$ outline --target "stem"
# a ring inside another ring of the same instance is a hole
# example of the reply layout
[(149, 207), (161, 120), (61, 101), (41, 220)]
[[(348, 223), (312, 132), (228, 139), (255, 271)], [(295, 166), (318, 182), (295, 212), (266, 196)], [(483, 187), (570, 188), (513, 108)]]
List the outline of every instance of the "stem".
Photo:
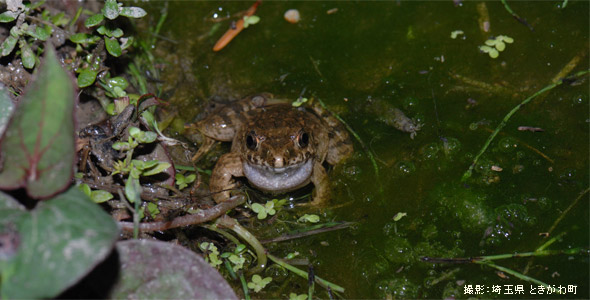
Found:
[(237, 245), (241, 244), (239, 240), (235, 237), (229, 233), (215, 226), (211, 225), (200, 225), (203, 227), (207, 229), (215, 232), (223, 236), (229, 240), (236, 245)]
[(257, 273), (261, 271), (266, 267), (267, 263), (267, 258), (266, 251), (260, 243), (256, 237), (243, 227), (234, 219), (225, 215), (216, 220), (216, 224), (227, 228), (232, 230), (254, 248), (258, 261), (258, 265), (249, 272), (253, 273)]
[(534, 278), (530, 277), (518, 272), (495, 264), (489, 261), (476, 261), (474, 262), (481, 265), (485, 265), (499, 270), (514, 276), (522, 280), (526, 281), (539, 285), (547, 287), (549, 285), (545, 283)]
[[(139, 204), (141, 201), (141, 199), (135, 199), (134, 203), (133, 222), (133, 235), (134, 239), (137, 239), (138, 238), (139, 228)], [(133, 180), (129, 178), (128, 178), (127, 180)]]
[(573, 249), (561, 250), (539, 250), (532, 252), (528, 252), (512, 254), (505, 254), (495, 255), (476, 257), (472, 259), (472, 262), (477, 263), (486, 262), (494, 260), (498, 260), (511, 258), (534, 257), (548, 256), (550, 255), (565, 254), (570, 255), (579, 254), (582, 250), (582, 248), (571, 248)]
[(224, 259), (224, 266), (225, 266), (227, 271), (231, 278), (235, 280), (239, 278), (238, 277), (235, 272), (234, 272), (230, 262), (229, 261), (229, 260)]
[(562, 7), (560, 8), (565, 9), (568, 3), (568, 0), (564, 0), (562, 4)]
[[(309, 278), (308, 277), (308, 273), (293, 266), (287, 263), (283, 260), (271, 254), (267, 254), (269, 259), (274, 262), (288, 270), (305, 279)], [(334, 291), (342, 293), (344, 292), (344, 288), (340, 286), (325, 280), (315, 275), (315, 282), (326, 289), (330, 289)]]
[(578, 196), (562, 213), (556, 220), (552, 225), (548, 231), (549, 235), (553, 231), (565, 216), (579, 201), (586, 194), (590, 191), (590, 188), (587, 188), (587, 189), (581, 192)]
[[(509, 120), (520, 108), (528, 103), (541, 94), (554, 88), (560, 85), (565, 81), (562, 79), (545, 87), (535, 93), (531, 96), (527, 98), (511, 110), (504, 118), (494, 131), (488, 138), (479, 152), (474, 159), (468, 170), (464, 173), (461, 179), (463, 182), (470, 178), (474, 168), (479, 159), (487, 149), (496, 136), (502, 128), (506, 125)], [(590, 72), (590, 69), (578, 72), (570, 77), (579, 77), (584, 75)]]
[(565, 232), (563, 232), (556, 236), (555, 236), (536, 249), (535, 252), (539, 252), (544, 250), (549, 246), (559, 239), (564, 235), (567, 233)]
[(502, 3), (507, 11), (519, 22), (526, 26), (532, 31), (534, 31), (534, 29), (526, 20), (522, 18), (513, 11), (508, 5), (506, 1), (507, 0), (501, 0)]
[(247, 284), (246, 280), (243, 274), (243, 273), (240, 272), (239, 276), (241, 284), (243, 289), (244, 295), (245, 300), (249, 300), (252, 298), (250, 298)]

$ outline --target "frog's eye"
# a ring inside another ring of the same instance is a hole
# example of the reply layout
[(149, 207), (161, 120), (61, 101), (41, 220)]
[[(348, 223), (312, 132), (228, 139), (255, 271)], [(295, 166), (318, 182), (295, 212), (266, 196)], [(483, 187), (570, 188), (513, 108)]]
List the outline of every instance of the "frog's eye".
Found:
[(308, 146), (309, 142), (309, 134), (303, 131), (299, 133), (297, 137), (297, 142), (300, 148), (304, 148)]
[(258, 144), (258, 140), (256, 137), (254, 132), (251, 132), (247, 135), (246, 140), (246, 145), (250, 150), (254, 150), (256, 149)]

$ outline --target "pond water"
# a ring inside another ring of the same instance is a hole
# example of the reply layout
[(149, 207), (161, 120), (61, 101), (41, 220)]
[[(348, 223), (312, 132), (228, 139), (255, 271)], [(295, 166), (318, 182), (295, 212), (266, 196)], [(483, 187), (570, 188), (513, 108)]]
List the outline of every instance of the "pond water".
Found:
[[(559, 254), (530, 258), (509, 258), (493, 262), (550, 285), (576, 287), (576, 294), (571, 292), (559, 298), (589, 298), (589, 204), (587, 191), (589, 179), (589, 98), (587, 77), (567, 82), (532, 100), (513, 115), (480, 159), (471, 178), (462, 183), (461, 178), (488, 137), (511, 109), (548, 84), (569, 64), (571, 73), (588, 69), (588, 1), (569, 1), (564, 9), (562, 1), (510, 1), (509, 6), (535, 30), (515, 20), (500, 2), (464, 2), (455, 6), (452, 1), (396, 2), (263, 2), (256, 12), (261, 22), (246, 29), (224, 49), (216, 53), (210, 49), (240, 12), (245, 10), (254, 2), (156, 2), (148, 3), (154, 25), (161, 9), (167, 6), (168, 14), (156, 52), (172, 68), (164, 90), (182, 120), (189, 122), (202, 112), (209, 98), (232, 99), (267, 91), (279, 97), (295, 100), (299, 96), (320, 98), (346, 121), (366, 145), (366, 150), (355, 140), (355, 154), (349, 161), (330, 170), (334, 207), (319, 213), (323, 221), (356, 221), (352, 228), (268, 246), (277, 257), (296, 251), (312, 262), (316, 275), (345, 287), (344, 298), (413, 298), (470, 297), (465, 287), (483, 286), (483, 298), (539, 298), (535, 284), (489, 266), (451, 263), (439, 264), (422, 261), (421, 257), (458, 258), (531, 252), (553, 237), (562, 236), (546, 249), (553, 250), (581, 249), (586, 254)], [(285, 279), (277, 278), (266, 291), (253, 297), (288, 297), (290, 292), (307, 293), (307, 282), (293, 278), (285, 288)], [(394, 106), (423, 126), (414, 138), (390, 125)], [(513, 39), (495, 59), (477, 49), (487, 40), (503, 35)], [(292, 25), (282, 18), (285, 10), (299, 9), (301, 22)], [(518, 130), (519, 125), (543, 129), (538, 132)], [(317, 297), (328, 298), (323, 288), (316, 287)], [(519, 284), (524, 288), (521, 295), (510, 294)], [(396, 222), (392, 218), (399, 212), (408, 214)], [(373, 154), (378, 170), (374, 170), (368, 152)], [(270, 234), (263, 223), (255, 230)], [(486, 33), (479, 26), (488, 20), (489, 29)], [(453, 39), (451, 33), (458, 30), (464, 32)], [(548, 239), (541, 234), (551, 231)]]

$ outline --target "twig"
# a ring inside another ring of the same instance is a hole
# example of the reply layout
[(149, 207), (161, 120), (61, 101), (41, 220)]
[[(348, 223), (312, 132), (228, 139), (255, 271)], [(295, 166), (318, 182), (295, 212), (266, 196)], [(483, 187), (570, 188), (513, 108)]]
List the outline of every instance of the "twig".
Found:
[[(560, 85), (564, 82), (564, 79), (560, 79), (558, 82), (552, 83), (538, 91), (534, 94), (523, 101), (515, 107), (506, 115), (502, 121), (496, 128), (493, 133), (489, 136), (484, 145), (474, 159), (468, 170), (463, 174), (461, 181), (465, 181), (470, 178), (474, 168), (479, 159), (487, 149), (493, 140), (502, 128), (506, 125), (509, 120), (520, 108), (528, 103), (541, 94), (554, 88)], [(590, 72), (590, 69), (578, 72), (570, 77), (579, 77), (584, 75)]]
[[(246, 199), (241, 195), (231, 197), (228, 201), (220, 203), (213, 207), (206, 210), (201, 210), (194, 214), (187, 215), (180, 217), (178, 217), (170, 221), (166, 221), (139, 223), (138, 230), (142, 232), (159, 231), (185, 226), (203, 223), (213, 220), (226, 213), (226, 212), (243, 203)], [(133, 224), (129, 222), (119, 222), (120, 228), (124, 231), (133, 231)]]

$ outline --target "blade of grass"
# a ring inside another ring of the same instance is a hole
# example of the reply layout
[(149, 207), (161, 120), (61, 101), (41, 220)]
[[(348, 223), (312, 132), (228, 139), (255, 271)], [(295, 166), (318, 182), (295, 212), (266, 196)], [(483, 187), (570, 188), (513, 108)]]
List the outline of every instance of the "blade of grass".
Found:
[(477, 163), (479, 159), (487, 149), (499, 132), (507, 123), (512, 116), (522, 107), (537, 97), (545, 92), (550, 90), (560, 85), (567, 79), (573, 78), (580, 77), (589, 73), (590, 69), (578, 72), (572, 76), (560, 80), (554, 83), (551, 83), (524, 100), (510, 111), (503, 119), (493, 132), (488, 138), (479, 152), (474, 159), (468, 170), (464, 173), (461, 179), (463, 182), (470, 178), (474, 168)]

